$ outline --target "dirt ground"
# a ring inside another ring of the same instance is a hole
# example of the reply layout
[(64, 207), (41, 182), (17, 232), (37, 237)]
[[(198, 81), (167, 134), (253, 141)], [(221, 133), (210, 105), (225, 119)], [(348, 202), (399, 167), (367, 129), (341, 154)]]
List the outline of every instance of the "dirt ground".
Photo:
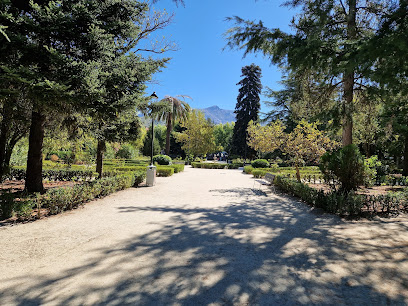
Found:
[[(374, 195), (383, 195), (389, 193), (401, 191), (406, 187), (398, 186), (374, 186), (372, 187), (363, 188), (358, 189), (357, 193), (359, 194)], [(330, 189), (328, 185), (322, 184), (316, 184), (308, 183), (308, 187), (309, 186), (318, 190), (320, 190), (329, 191)]]
[(404, 215), (389, 219), (377, 218), (371, 221), (348, 221), (321, 212), (293, 199), (280, 194), (238, 170), (220, 170), (194, 169), (187, 167), (185, 171), (169, 178), (158, 178), (155, 187), (131, 188), (90, 203), (82, 208), (26, 224), (0, 226), (0, 300), (3, 305), (271, 305), (317, 304), (364, 305), (408, 305), (408, 217)]
[[(23, 180), (6, 180), (0, 184), (0, 190), (8, 190), (12, 192), (16, 192), (23, 191), (25, 186), (25, 181)], [(73, 185), (77, 184), (76, 182), (68, 181), (60, 181), (56, 182), (52, 181), (48, 182), (46, 180), (43, 184), (45, 189), (73, 186)]]

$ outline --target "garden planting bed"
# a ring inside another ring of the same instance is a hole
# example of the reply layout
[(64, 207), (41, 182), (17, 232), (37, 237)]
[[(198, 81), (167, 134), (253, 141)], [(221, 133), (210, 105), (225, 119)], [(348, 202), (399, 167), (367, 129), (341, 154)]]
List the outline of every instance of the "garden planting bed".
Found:
[[(375, 186), (371, 187), (363, 187), (357, 190), (356, 194), (369, 195), (374, 195), (372, 196), (390, 194), (390, 193), (403, 191), (404, 187), (402, 186)], [(330, 187), (326, 184), (319, 184), (307, 183), (308, 186), (313, 188), (317, 190), (323, 190), (324, 192), (328, 192), (330, 191)]]
[[(19, 192), (24, 190), (25, 185), (25, 181), (23, 180), (6, 180), (0, 184), (0, 190), (7, 190), (14, 193), (15, 192)], [(71, 187), (77, 184), (79, 184), (79, 182), (67, 181), (50, 181), (48, 182), (43, 182), (44, 188), (47, 190), (53, 188), (67, 187)]]
[[(24, 190), (25, 186), (25, 180), (4, 180), (0, 185), (0, 191), (6, 191), (15, 195), (16, 201), (19, 201), (19, 197)], [(32, 213), (31, 211), (31, 216), (25, 218), (24, 220), (15, 216), (4, 220), (0, 220), (0, 226), (3, 225), (12, 223), (36, 220), (36, 219), (46, 217), (50, 215), (50, 210), (47, 208), (40, 208), (40, 214), (38, 214), (38, 208), (33, 208)], [(58, 188), (63, 188), (72, 187), (81, 183), (82, 182), (66, 181), (44, 181), (43, 185), (46, 191), (51, 189)]]

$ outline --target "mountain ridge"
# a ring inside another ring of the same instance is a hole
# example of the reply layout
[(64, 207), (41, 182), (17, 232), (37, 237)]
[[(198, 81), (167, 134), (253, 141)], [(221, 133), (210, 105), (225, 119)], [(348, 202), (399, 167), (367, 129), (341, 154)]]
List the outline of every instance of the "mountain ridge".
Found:
[(224, 124), (228, 122), (235, 122), (236, 118), (235, 115), (234, 110), (230, 110), (222, 109), (216, 105), (215, 105), (202, 109), (197, 109), (204, 113), (206, 119), (210, 119), (212, 121), (216, 124), (220, 124), (220, 123)]

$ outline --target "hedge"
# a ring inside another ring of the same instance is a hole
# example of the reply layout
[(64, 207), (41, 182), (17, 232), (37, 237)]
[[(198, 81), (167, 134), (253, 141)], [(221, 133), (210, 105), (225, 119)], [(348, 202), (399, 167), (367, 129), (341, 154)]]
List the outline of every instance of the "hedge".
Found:
[(259, 169), (253, 169), (251, 173), (252, 173), (255, 178), (259, 178), (264, 177), (266, 173), (270, 172), (270, 171), (258, 168)]
[(168, 177), (173, 175), (175, 171), (173, 167), (169, 166), (162, 166), (158, 165), (156, 169), (156, 175), (160, 177)]
[(347, 194), (335, 192), (326, 193), (321, 190), (317, 190), (305, 184), (287, 178), (282, 176), (276, 176), (275, 183), (279, 188), (288, 193), (298, 197), (310, 205), (321, 208), (328, 212), (345, 216), (345, 215), (352, 216), (367, 214), (387, 213), (385, 214), (404, 212), (408, 211), (408, 193), (398, 193), (373, 196), (375, 195), (363, 195), (352, 193)]
[(242, 164), (240, 163), (225, 164), (221, 163), (206, 163), (196, 162), (192, 162), (191, 165), (194, 168), (213, 169), (237, 169), (240, 167), (242, 167)]
[[(47, 179), (51, 181), (84, 181), (91, 180), (97, 176), (96, 172), (89, 170), (72, 170), (61, 169), (57, 170), (43, 170), (42, 175), (43, 179)], [(3, 179), (16, 180), (25, 180), (26, 174), (26, 170), (19, 168), (11, 168), (8, 174)]]
[[(156, 168), (156, 172), (158, 176), (170, 176), (174, 173), (178, 173), (184, 171), (184, 164), (174, 164), (170, 165), (157, 165)], [(133, 171), (146, 171), (147, 166), (121, 166), (123, 167), (119, 167), (107, 168), (111, 170), (109, 170), (103, 173), (115, 172), (116, 171), (122, 172)], [(171, 168), (172, 168), (174, 172), (170, 173), (172, 172), (166, 169)], [(167, 174), (172, 173), (169, 175)]]
[(40, 195), (33, 198), (20, 199), (16, 201), (13, 194), (9, 193), (2, 194), (0, 200), (0, 206), (2, 219), (10, 218), (15, 213), (19, 219), (26, 219), (30, 217), (33, 208), (47, 208), (50, 214), (57, 214), (63, 211), (75, 208), (82, 204), (90, 201), (96, 198), (100, 198), (123, 189), (139, 185), (145, 178), (146, 172), (134, 171), (136, 172), (129, 172), (111, 177), (107, 177), (90, 182), (86, 182), (80, 185), (76, 185), (72, 187), (66, 187), (50, 189), (44, 195)]

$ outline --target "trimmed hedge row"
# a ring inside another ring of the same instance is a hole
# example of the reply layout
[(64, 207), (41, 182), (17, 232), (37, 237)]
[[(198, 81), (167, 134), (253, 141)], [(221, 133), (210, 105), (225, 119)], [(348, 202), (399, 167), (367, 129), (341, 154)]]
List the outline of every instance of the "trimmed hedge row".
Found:
[(359, 216), (365, 214), (387, 213), (385, 214), (404, 212), (408, 211), (408, 193), (400, 193), (381, 195), (376, 196), (372, 195), (363, 195), (352, 193), (347, 194), (335, 192), (325, 193), (324, 191), (314, 189), (303, 183), (300, 183), (282, 176), (276, 176), (274, 183), (281, 189), (286, 192), (300, 198), (311, 206), (317, 207), (323, 209), (328, 212), (345, 216)]
[(50, 189), (43, 195), (37, 195), (36, 197), (16, 200), (13, 194), (9, 193), (3, 193), (0, 197), (0, 207), (2, 219), (6, 219), (11, 217), (15, 214), (20, 219), (27, 219), (31, 217), (32, 210), (36, 207), (39, 208), (47, 208), (50, 214), (57, 214), (63, 211), (75, 208), (82, 204), (90, 201), (96, 198), (100, 198), (123, 189), (138, 185), (145, 180), (146, 171), (136, 171), (134, 172), (129, 172), (111, 177), (107, 177), (90, 182), (85, 182), (80, 185), (76, 185), (72, 187), (66, 187)]
[[(50, 214), (57, 214), (65, 210), (70, 210), (79, 206), (80, 204), (88, 202), (96, 198), (101, 198), (120, 190), (134, 186), (136, 181), (140, 181), (140, 175), (144, 176), (145, 174), (136, 172), (134, 173), (130, 172), (128, 173), (119, 175), (112, 177), (108, 177), (68, 188), (57, 188), (49, 190), (47, 193), (37, 198), (36, 203), (38, 207), (43, 207), (49, 209)], [(139, 176), (138, 180), (135, 176)]]
[[(275, 171), (274, 172), (272, 168), (256, 168), (256, 169), (251, 166), (245, 166), (243, 171), (247, 174), (253, 174), (254, 177), (259, 178), (265, 176), (266, 173), (273, 173), (275, 174), (280, 173), (280, 175), (285, 177), (290, 178), (296, 179), (296, 172), (294, 171)], [(311, 171), (306, 170), (306, 171), (300, 171), (301, 179), (304, 182), (312, 183), (321, 182), (323, 179), (323, 175), (320, 173), (315, 171)]]
[[(173, 164), (171, 165), (157, 165), (156, 168), (156, 172), (157, 176), (167, 177), (173, 175), (174, 173), (178, 173), (184, 171), (184, 164)], [(117, 172), (138, 171), (146, 171), (146, 166), (125, 166), (121, 167), (107, 168), (111, 170), (109, 170), (103, 173), (108, 173), (117, 171)], [(173, 170), (168, 170), (171, 169)]]
[(156, 166), (156, 175), (160, 177), (168, 177), (173, 175), (175, 171), (173, 167), (169, 166), (165, 166), (164, 165), (160, 166)]
[[(43, 170), (42, 175), (43, 179), (47, 179), (51, 181), (84, 181), (91, 180), (96, 177), (97, 177), (97, 173), (93, 171), (87, 170), (67, 170), (62, 169), (58, 170)], [(26, 174), (26, 169), (16, 168), (11, 168), (8, 174), (3, 179), (16, 180), (25, 180)]]
[(213, 169), (237, 169), (240, 167), (242, 167), (242, 163), (223, 164), (221, 163), (208, 163), (196, 162), (192, 162), (191, 165), (194, 168)]

